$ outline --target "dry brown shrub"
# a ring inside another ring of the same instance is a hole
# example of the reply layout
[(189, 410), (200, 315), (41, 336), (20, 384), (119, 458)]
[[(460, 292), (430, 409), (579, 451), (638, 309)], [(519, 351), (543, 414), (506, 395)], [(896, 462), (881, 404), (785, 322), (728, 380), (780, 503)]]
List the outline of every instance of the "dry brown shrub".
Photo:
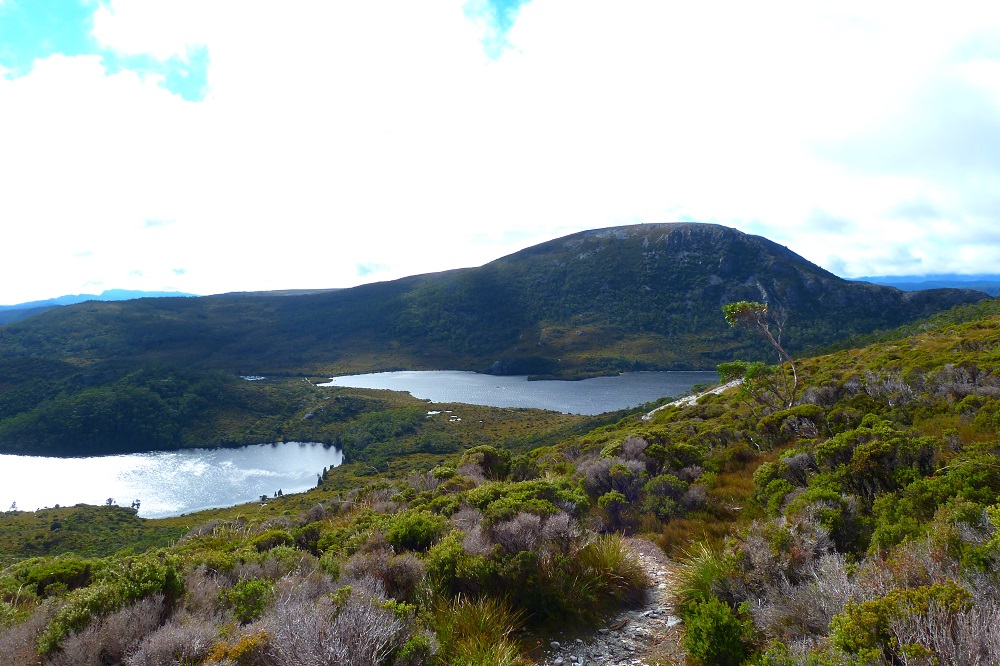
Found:
[(317, 571), (299, 571), (294, 574), (284, 577), (277, 581), (275, 591), (277, 598), (296, 599), (308, 602), (313, 602), (334, 592), (338, 588), (328, 575)]
[(302, 516), (302, 524), (304, 525), (322, 520), (326, 515), (326, 509), (322, 503), (318, 503), (305, 512)]
[(394, 555), (391, 548), (356, 553), (344, 566), (343, 571), (344, 577), (359, 579), (367, 577), (378, 581), (385, 593), (397, 600), (411, 600), (423, 577), (424, 569), (423, 562), (410, 552)]
[(177, 664), (200, 663), (208, 654), (217, 638), (216, 622), (212, 617), (195, 616), (185, 612), (180, 612), (157, 630), (145, 637), (134, 652), (125, 658), (125, 666), (173, 666)]
[(708, 495), (707, 490), (704, 485), (697, 484), (689, 487), (685, 492), (680, 501), (680, 506), (685, 512), (694, 511), (705, 509), (708, 505)]
[(477, 463), (471, 462), (459, 466), (456, 470), (456, 475), (471, 479), (477, 486), (487, 481), (482, 467)]
[(60, 652), (53, 656), (50, 663), (54, 666), (78, 666), (86, 664), (117, 664), (122, 662), (127, 653), (133, 650), (144, 637), (154, 632), (160, 625), (166, 612), (163, 594), (156, 594), (89, 624), (84, 630), (65, 639)]
[(221, 608), (219, 601), (222, 588), (218, 575), (210, 572), (205, 565), (200, 565), (185, 576), (185, 593), (183, 599), (183, 607), (190, 613), (196, 615), (215, 615)]
[[(994, 598), (981, 598), (969, 611), (956, 613), (933, 602), (926, 614), (897, 616), (890, 619), (890, 633), (902, 645), (919, 645), (932, 653), (938, 666), (1000, 666), (1000, 601)], [(904, 657), (905, 663), (918, 663)]]
[(698, 465), (692, 465), (683, 468), (674, 473), (678, 478), (689, 483), (692, 483), (702, 476), (704, 472), (704, 468)]
[(639, 461), (645, 464), (653, 461), (643, 453), (650, 444), (645, 439), (632, 435), (628, 435), (622, 443), (621, 457), (625, 459)]
[(409, 632), (404, 622), (393, 613), (379, 605), (381, 596), (377, 594), (377, 585), (353, 580), (352, 592), (346, 601), (338, 607), (330, 596), (311, 603), (282, 597), (261, 624), (272, 638), (269, 654), (277, 666), (380, 666), (389, 654), (407, 640)]
[(407, 484), (412, 488), (418, 492), (431, 491), (435, 490), (442, 481), (430, 473), (422, 473), (414, 471), (407, 479)]
[(506, 553), (513, 554), (524, 551), (534, 551), (538, 549), (542, 539), (542, 518), (534, 514), (521, 512), (509, 520), (497, 523), (491, 527), (492, 540), (499, 544)]
[(400, 505), (394, 501), (378, 501), (373, 503), (371, 507), (374, 512), (380, 514), (396, 514), (400, 509)]
[(37, 645), (38, 637), (55, 614), (58, 608), (58, 600), (50, 599), (42, 603), (25, 621), (0, 630), (0, 655), (5, 663), (18, 666), (25, 666), (41, 664), (41, 660), (37, 651)]
[(574, 547), (584, 532), (575, 519), (565, 512), (561, 512), (546, 519), (542, 529), (542, 535), (548, 547), (559, 553), (568, 554)]
[(811, 561), (803, 573), (803, 580), (797, 584), (792, 584), (785, 578), (780, 578), (773, 584), (766, 587), (750, 608), (755, 624), (765, 635), (787, 642), (809, 637), (826, 635), (830, 621), (843, 610), (844, 606), (858, 595), (858, 587), (848, 576), (846, 562), (840, 554), (829, 553)]
[(480, 524), (482, 517), (482, 513), (477, 509), (467, 506), (463, 506), (450, 519), (451, 524), (456, 528), (464, 532), (468, 532)]
[(259, 524), (254, 530), (254, 534), (262, 534), (272, 529), (290, 530), (296, 526), (296, 521), (293, 521), (289, 516), (277, 516), (268, 519)]
[(470, 555), (487, 555), (493, 552), (495, 546), (484, 528), (480, 525), (477, 525), (463, 537), (462, 545), (465, 552)]

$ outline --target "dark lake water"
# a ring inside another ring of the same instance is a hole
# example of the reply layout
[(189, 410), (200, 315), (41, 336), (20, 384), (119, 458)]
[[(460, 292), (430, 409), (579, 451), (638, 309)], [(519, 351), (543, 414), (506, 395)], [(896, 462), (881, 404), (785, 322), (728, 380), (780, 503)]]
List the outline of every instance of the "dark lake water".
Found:
[(112, 497), (120, 506), (128, 506), (137, 498), (141, 503), (139, 515), (143, 517), (166, 517), (207, 508), (228, 506), (256, 500), (262, 495), (272, 496), (279, 488), (284, 493), (304, 491), (316, 486), (318, 474), (326, 467), (339, 466), (343, 453), (335, 448), (312, 443), (289, 442), (222, 449), (201, 449), (81, 458), (54, 458), (0, 455), (0, 510), (7, 510), (15, 501), (19, 510), (30, 510), (57, 505), (70, 506), (78, 503), (103, 504)]
[(695, 384), (718, 384), (718, 374), (713, 371), (639, 372), (575, 381), (530, 381), (524, 376), (496, 376), (460, 371), (400, 371), (336, 377), (319, 386), (337, 386), (405, 391), (416, 397), (438, 403), (454, 402), (499, 407), (529, 407), (569, 413), (591, 415), (633, 407), (668, 396), (679, 397), (690, 391)]

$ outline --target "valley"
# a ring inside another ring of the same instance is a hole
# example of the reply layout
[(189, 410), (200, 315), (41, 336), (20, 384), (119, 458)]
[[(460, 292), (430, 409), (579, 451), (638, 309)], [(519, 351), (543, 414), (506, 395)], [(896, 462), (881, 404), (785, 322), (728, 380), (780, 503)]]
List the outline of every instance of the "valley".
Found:
[[(288, 438), (336, 444), (345, 457), (306, 492), (168, 518), (144, 519), (125, 506), (81, 506), (0, 513), (0, 653), (22, 664), (347, 664), (669, 664), (912, 663), (916, 658), (960, 665), (971, 654), (995, 664), (1000, 613), (1000, 304), (978, 292), (943, 290), (913, 295), (872, 285), (846, 285), (776, 245), (709, 225), (647, 225), (578, 235), (533, 248), (480, 269), (369, 286), (369, 309), (342, 326), (310, 327), (313, 342), (289, 320), (348, 313), (353, 290), (313, 294), (67, 306), (0, 329), (3, 358), (0, 445), (28, 452), (82, 452), (185, 448), (198, 441), (227, 445)], [(429, 403), (405, 394), (370, 388), (318, 387), (326, 371), (406, 369), (529, 369), (525, 374), (577, 376), (641, 368), (710, 367), (736, 359), (748, 360), (745, 380), (683, 401), (665, 399), (591, 417), (540, 410)], [(798, 387), (790, 407), (777, 400), (792, 372), (751, 333), (727, 326), (721, 305), (763, 295), (771, 312), (788, 311), (782, 341), (794, 356)], [(538, 303), (517, 300), (514, 285), (540, 283)], [(644, 281), (638, 265), (665, 282)], [(489, 292), (491, 315), (477, 304)], [(416, 311), (429, 325), (416, 331)]]

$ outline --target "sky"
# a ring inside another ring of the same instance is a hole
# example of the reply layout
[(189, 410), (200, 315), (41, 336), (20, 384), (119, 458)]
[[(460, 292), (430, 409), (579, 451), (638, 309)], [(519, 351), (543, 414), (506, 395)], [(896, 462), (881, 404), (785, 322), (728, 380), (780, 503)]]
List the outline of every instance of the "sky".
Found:
[(483, 263), (540, 242), (582, 230), (629, 224), (685, 221), (717, 223), (768, 237), (840, 276), (1000, 272), (1000, 8), (990, 2), (913, 3), (892, 1), (441, 0), (0, 0), (0, 305), (108, 289), (174, 290), (193, 293), (342, 287)]

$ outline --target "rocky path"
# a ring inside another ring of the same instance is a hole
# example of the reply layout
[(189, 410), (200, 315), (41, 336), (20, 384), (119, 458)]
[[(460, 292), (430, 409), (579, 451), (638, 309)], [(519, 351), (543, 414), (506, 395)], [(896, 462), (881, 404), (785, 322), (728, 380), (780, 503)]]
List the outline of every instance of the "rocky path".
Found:
[(742, 380), (737, 379), (696, 394), (687, 396), (660, 406), (643, 415), (641, 420), (650, 420), (658, 412), (669, 407), (676, 406), (691, 406), (697, 403), (698, 399), (705, 395), (712, 394), (719, 394), (729, 389), (740, 385)]
[(641, 607), (622, 612), (611, 618), (607, 624), (588, 635), (551, 640), (537, 661), (540, 666), (675, 666), (685, 663), (679, 644), (680, 619), (673, 615), (672, 596), (674, 565), (653, 543), (640, 539), (629, 539), (629, 544), (636, 553), (651, 582), (646, 601)]

